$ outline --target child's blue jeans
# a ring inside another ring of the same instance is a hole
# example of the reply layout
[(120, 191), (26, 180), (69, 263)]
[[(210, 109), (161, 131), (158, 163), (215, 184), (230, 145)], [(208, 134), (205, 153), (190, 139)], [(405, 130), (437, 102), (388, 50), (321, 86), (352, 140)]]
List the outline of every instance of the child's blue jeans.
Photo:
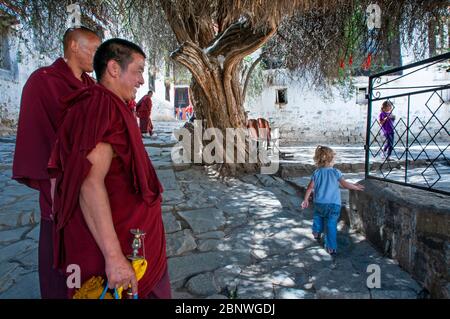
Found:
[(328, 204), (314, 203), (314, 211), (312, 231), (315, 233), (320, 234), (324, 232), (324, 227), (326, 231), (325, 245), (328, 249), (336, 251), (337, 249), (337, 224), (340, 214), (341, 206), (336, 204)]

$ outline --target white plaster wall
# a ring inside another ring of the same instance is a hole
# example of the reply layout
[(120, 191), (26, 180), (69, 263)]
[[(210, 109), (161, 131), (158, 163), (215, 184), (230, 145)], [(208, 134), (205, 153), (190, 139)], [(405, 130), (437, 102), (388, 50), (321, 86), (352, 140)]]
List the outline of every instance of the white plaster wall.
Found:
[[(253, 118), (262, 117), (268, 119), (272, 126), (280, 129), (280, 137), (283, 142), (322, 143), (333, 141), (337, 143), (353, 143), (362, 141), (365, 134), (365, 126), (367, 105), (356, 105), (356, 98), (346, 102), (339, 96), (337, 91), (333, 89), (334, 93), (329, 99), (322, 98), (319, 93), (303, 88), (300, 82), (285, 82), (285, 85), (279, 85), (269, 86), (264, 89), (260, 97), (250, 102), (245, 108), (250, 111), (249, 118)], [(282, 88), (287, 88), (287, 97), (288, 103), (283, 105), (276, 104), (276, 90)]]
[[(165, 100), (165, 88), (164, 81), (165, 77), (164, 77), (163, 73), (157, 73), (155, 80), (155, 91), (153, 95), (153, 106), (154, 110), (152, 113), (152, 120), (168, 121), (172, 121), (175, 119), (174, 112), (174, 86), (175, 85), (171, 84), (170, 91), (170, 101)], [(165, 68), (160, 68), (163, 70)]]
[[(296, 143), (363, 144), (366, 136), (367, 104), (361, 105), (356, 103), (356, 94), (347, 101), (339, 95), (337, 89), (333, 89), (331, 95), (325, 99), (316, 91), (304, 88), (300, 82), (289, 82), (286, 78), (276, 81), (279, 85), (266, 86), (261, 95), (256, 99), (247, 101), (246, 109), (250, 111), (249, 118), (262, 117), (268, 119), (273, 127), (279, 128), (282, 143)], [(414, 96), (411, 100), (410, 109), (410, 124), (417, 116), (424, 124), (428, 122), (427, 127), (432, 136), (436, 135), (439, 141), (450, 143), (450, 138), (445, 130), (440, 130), (443, 123), (450, 131), (450, 122), (445, 125), (445, 121), (450, 118), (450, 103), (445, 103), (435, 115), (442, 122), (440, 123), (435, 119), (425, 105), (431, 94), (427, 93)], [(393, 86), (414, 86), (450, 83), (450, 74), (439, 70), (435, 67), (431, 67), (399, 81), (393, 82)], [(392, 98), (395, 107), (394, 113), (398, 122), (401, 118), (406, 124), (408, 102), (407, 97)], [(288, 103), (284, 105), (276, 105), (276, 89), (287, 88)], [(373, 102), (372, 121), (378, 117), (382, 101)], [(428, 104), (432, 110), (436, 109), (440, 103), (438, 96), (434, 95)], [(368, 86), (368, 77), (356, 78), (357, 86)], [(417, 120), (413, 130), (418, 134), (423, 126)], [(431, 137), (423, 130), (418, 139), (422, 141)], [(397, 94), (403, 92), (400, 90), (388, 90)], [(391, 79), (383, 78), (383, 81)]]
[[(10, 49), (10, 56), (12, 68), (12, 71), (7, 71), (0, 68), (0, 118), (17, 123), (20, 106), (21, 93), (24, 85), (32, 72), (41, 67), (52, 63), (51, 59), (45, 56), (37, 54), (32, 44), (29, 44), (31, 51), (27, 48), (22, 40), (10, 33), (9, 41)], [(31, 38), (25, 34), (24, 37)]]
[[(165, 101), (165, 92), (164, 83), (161, 79), (160, 75), (157, 74), (157, 78), (155, 80), (155, 92), (153, 93), (152, 100), (153, 104), (151, 117), (153, 121), (168, 121), (173, 120), (173, 108), (169, 102)], [(144, 72), (144, 79), (145, 83), (138, 90), (136, 97), (136, 103), (148, 92), (149, 88), (149, 84), (148, 65), (146, 65)]]
[[(9, 120), (14, 123), (17, 123), (20, 107), (20, 101), (23, 87), (31, 74), (33, 72), (39, 68), (53, 63), (54, 59), (37, 54), (32, 45), (28, 49), (25, 45), (17, 36), (9, 36), (11, 65), (13, 66), (13, 72), (0, 69), (0, 118), (4, 120)], [(152, 119), (157, 120), (173, 120), (173, 96), (174, 92), (172, 87), (171, 97), (172, 99), (171, 104), (164, 99), (164, 89), (163, 80), (159, 79), (155, 94), (154, 92)], [(144, 72), (145, 83), (138, 89), (136, 101), (138, 101), (142, 96), (148, 92), (148, 66)]]

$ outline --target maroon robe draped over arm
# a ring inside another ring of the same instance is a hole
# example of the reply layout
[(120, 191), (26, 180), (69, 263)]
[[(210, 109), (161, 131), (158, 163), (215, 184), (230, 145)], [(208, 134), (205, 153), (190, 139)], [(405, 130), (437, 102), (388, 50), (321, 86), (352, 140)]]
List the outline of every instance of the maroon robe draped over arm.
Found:
[(65, 111), (65, 107), (60, 99), (74, 91), (95, 83), (87, 74), (83, 73), (80, 80), (76, 78), (72, 71), (63, 59), (59, 58), (52, 65), (38, 69), (28, 79), (22, 91), (19, 120), (16, 141), (12, 172), (12, 178), (21, 183), (38, 190), (40, 194), (39, 200), (41, 221), (39, 239), (39, 252), (38, 265), (40, 288), (42, 298), (64, 298), (67, 293), (67, 285), (64, 276), (58, 271), (52, 268), (53, 261), (52, 238), (52, 224), (51, 217), (52, 209), (51, 188), (47, 169), (47, 165), (56, 137), (56, 131), (61, 123)]
[(147, 272), (139, 282), (139, 295), (144, 296), (148, 295), (164, 274), (167, 267), (165, 237), (161, 211), (161, 199), (162, 187), (146, 152), (132, 113), (125, 103), (113, 93), (99, 84), (75, 93), (65, 100), (70, 106), (63, 124), (58, 132), (56, 143), (49, 162), (49, 169), (56, 178), (55, 201), (54, 205), (56, 228), (55, 253), (55, 261), (59, 267), (65, 267), (69, 264), (80, 264), (82, 283), (92, 276), (105, 275), (104, 258), (85, 222), (79, 204), (79, 198), (81, 186), (91, 167), (91, 163), (87, 160), (87, 156), (99, 142), (110, 143), (117, 156), (113, 158), (110, 169), (105, 179), (105, 184), (108, 194), (114, 226), (124, 254), (132, 254), (131, 244), (133, 239), (130, 229), (138, 228), (146, 232), (144, 243), (145, 254), (148, 264)]
[(82, 74), (82, 82), (75, 77), (65, 61), (60, 57), (50, 66), (39, 69), (32, 74), (23, 88), (13, 164), (13, 174), (12, 178), (30, 187), (37, 188), (38, 180), (44, 180), (49, 179), (47, 169), (47, 165), (56, 137), (56, 132), (61, 122), (65, 108), (64, 104), (59, 100), (63, 97), (79, 89), (95, 84), (95, 82), (85, 73)]

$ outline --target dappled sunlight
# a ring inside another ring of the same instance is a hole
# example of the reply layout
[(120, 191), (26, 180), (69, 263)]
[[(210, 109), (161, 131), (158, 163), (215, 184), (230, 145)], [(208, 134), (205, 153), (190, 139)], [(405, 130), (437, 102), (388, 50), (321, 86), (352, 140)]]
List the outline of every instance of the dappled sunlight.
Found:
[[(269, 177), (261, 178), (251, 175), (246, 177), (222, 179), (193, 168), (175, 174), (183, 177), (186, 182), (194, 180), (202, 182), (193, 184), (184, 184), (184, 192), (191, 200), (206, 198), (210, 204), (223, 213), (226, 222), (219, 228), (226, 235), (215, 243), (208, 243), (222, 267), (238, 267), (240, 271), (231, 276), (224, 270), (224, 277), (218, 281), (231, 292), (235, 287), (239, 298), (313, 298), (317, 296), (334, 298), (340, 294), (357, 298), (371, 297), (366, 286), (366, 269), (369, 264), (379, 264), (383, 272), (382, 276), (401, 289), (411, 289), (411, 278), (396, 274), (398, 267), (391, 261), (383, 258), (368, 244), (363, 236), (348, 232), (348, 227), (342, 223), (338, 226), (338, 236), (339, 254), (335, 263), (324, 247), (312, 237), (312, 208), (300, 210), (301, 199), (298, 192), (289, 184)], [(216, 215), (206, 215), (200, 219), (212, 225), (218, 220)], [(354, 182), (361, 180), (360, 174), (354, 174), (347, 180)], [(198, 249), (189, 253), (195, 256)], [(386, 275), (390, 272), (394, 273), (393, 277)]]

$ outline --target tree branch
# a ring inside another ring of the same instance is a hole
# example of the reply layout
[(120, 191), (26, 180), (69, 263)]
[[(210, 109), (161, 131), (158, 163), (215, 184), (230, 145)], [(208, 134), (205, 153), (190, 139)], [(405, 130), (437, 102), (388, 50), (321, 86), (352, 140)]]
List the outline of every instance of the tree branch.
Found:
[[(260, 27), (255, 30), (248, 21), (239, 21), (230, 25), (215, 41), (206, 51), (207, 54), (214, 57), (221, 55), (225, 57), (225, 65), (231, 65), (232, 65), (249, 54), (253, 52), (265, 43), (277, 30), (275, 23), (271, 22), (266, 26)], [(224, 65), (224, 70), (228, 68)]]
[(251, 75), (251, 74), (257, 65), (266, 54), (266, 53), (263, 52), (252, 64), (249, 69), (246, 75), (246, 78), (244, 83), (243, 92), (242, 97), (243, 95), (243, 101), (245, 101), (247, 88)]
[(199, 46), (189, 41), (186, 41), (176, 50), (171, 53), (170, 56), (173, 59), (188, 68), (192, 75), (195, 79), (200, 87), (204, 90), (205, 95), (210, 99), (212, 98), (210, 95), (210, 90), (208, 84), (212, 81), (211, 77), (211, 73), (217, 72), (218, 66), (214, 66), (210, 61), (208, 57)]
[(22, 17), (25, 17), (25, 11), (20, 7), (13, 4), (9, 2), (3, 1), (4, 0), (0, 1), (0, 4), (3, 5), (14, 12), (15, 13)]
[(190, 16), (184, 17), (183, 21), (187, 31), (191, 35), (193, 42), (197, 44), (202, 48), (206, 47), (210, 43), (214, 37), (213, 25), (209, 19), (201, 17), (197, 17), (191, 14), (188, 15)]
[(226, 53), (231, 51), (232, 48), (238, 46), (240, 37), (248, 33), (252, 33), (251, 27), (248, 27), (248, 23), (244, 21), (240, 21), (232, 24), (221, 34), (218, 37), (211, 46), (207, 49), (207, 53), (212, 56), (226, 55)]
[(232, 65), (234, 64), (259, 48), (271, 38), (276, 31), (276, 27), (271, 29), (263, 30), (259, 30), (241, 41), (240, 42), (241, 44), (232, 50), (227, 56), (225, 61), (225, 65), (229, 64)]
[(179, 43), (183, 43), (187, 41), (192, 41), (191, 37), (186, 29), (184, 24), (177, 12), (175, 6), (171, 0), (158, 0), (166, 16), (167, 21), (171, 27), (174, 33), (176, 38)]

